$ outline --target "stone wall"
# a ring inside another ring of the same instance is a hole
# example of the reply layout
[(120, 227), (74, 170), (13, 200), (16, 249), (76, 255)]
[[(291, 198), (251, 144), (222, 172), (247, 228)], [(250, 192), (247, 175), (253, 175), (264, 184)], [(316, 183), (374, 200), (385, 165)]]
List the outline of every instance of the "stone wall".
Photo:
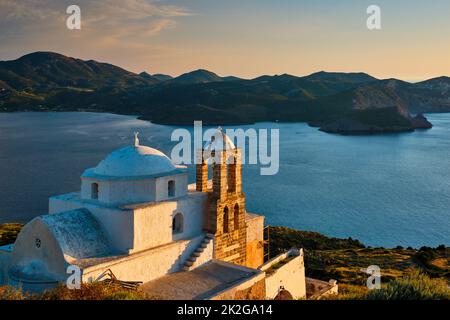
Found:
[(266, 286), (264, 276), (265, 278), (265, 273), (258, 273), (253, 277), (233, 286), (233, 287), (223, 291), (207, 299), (216, 300), (264, 300), (266, 291), (265, 286)]
[[(204, 227), (205, 231), (214, 235), (214, 258), (217, 259), (242, 265), (246, 265), (247, 261), (247, 233), (245, 200), (245, 196), (242, 192), (242, 169), (241, 154), (239, 149), (220, 151), (212, 165), (212, 190), (208, 189), (207, 177), (208, 169), (206, 162), (207, 159), (200, 159), (202, 164), (197, 164), (196, 171), (196, 187), (197, 191), (207, 192), (209, 208), (206, 213)], [(216, 150), (211, 153), (212, 158), (216, 156)], [(201, 153), (197, 151), (197, 157), (202, 157)]]
[(249, 288), (237, 291), (234, 296), (234, 300), (264, 300), (265, 298), (266, 288), (266, 284), (265, 279), (262, 279), (257, 282), (252, 286)]
[(253, 215), (247, 214), (246, 222), (247, 222), (246, 258), (247, 259), (246, 266), (252, 268), (257, 268), (261, 266), (264, 262), (264, 216)]
[(338, 286), (337, 281), (332, 279), (327, 282), (320, 280), (306, 277), (306, 286), (308, 299), (312, 300), (316, 300), (331, 295), (338, 295)]
[[(214, 250), (216, 259), (234, 263), (242, 265), (246, 265), (247, 258), (246, 257), (247, 249), (246, 245), (247, 237), (247, 227), (245, 217), (245, 198), (243, 195), (229, 194), (226, 199), (216, 199), (216, 205), (212, 209), (212, 215), (216, 217), (215, 244)], [(226, 223), (224, 220), (227, 215), (225, 213), (228, 208), (228, 232), (225, 232), (224, 227)], [(235, 208), (236, 204), (239, 208), (238, 219), (235, 221)]]

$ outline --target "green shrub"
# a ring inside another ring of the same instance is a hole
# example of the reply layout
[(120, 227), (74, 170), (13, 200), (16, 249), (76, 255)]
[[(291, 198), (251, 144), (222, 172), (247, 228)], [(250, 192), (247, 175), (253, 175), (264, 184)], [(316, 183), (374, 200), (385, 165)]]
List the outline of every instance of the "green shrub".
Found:
[(270, 226), (270, 250), (271, 258), (294, 247), (297, 248), (303, 248), (306, 250), (327, 250), (350, 249), (358, 249), (366, 247), (362, 243), (357, 240), (350, 238), (346, 239), (332, 238), (328, 237), (316, 232), (301, 231), (285, 227), (274, 226)]
[(385, 286), (382, 289), (370, 291), (366, 297), (370, 300), (450, 300), (450, 291), (445, 280), (441, 279), (432, 279), (426, 275), (414, 270), (414, 272), (402, 278), (391, 281)]

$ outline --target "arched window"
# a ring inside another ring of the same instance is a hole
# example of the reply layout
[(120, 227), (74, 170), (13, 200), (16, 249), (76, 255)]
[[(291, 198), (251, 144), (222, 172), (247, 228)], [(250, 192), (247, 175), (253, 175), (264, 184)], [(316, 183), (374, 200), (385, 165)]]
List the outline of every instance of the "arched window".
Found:
[(237, 203), (234, 207), (234, 228), (235, 230), (239, 229), (239, 206)]
[(173, 218), (172, 224), (172, 228), (173, 234), (183, 233), (184, 223), (184, 218), (182, 213), (177, 213)]
[(236, 167), (237, 169), (236, 162), (236, 158), (232, 156), (231, 155), (228, 159), (227, 166), (227, 186), (228, 192), (235, 192), (236, 190)]
[(223, 221), (223, 233), (228, 233), (229, 231), (229, 212), (228, 207), (226, 207), (224, 208)]
[(168, 182), (168, 197), (175, 197), (175, 181), (172, 180)]
[(99, 193), (99, 185), (96, 183), (92, 183), (91, 186), (91, 199), (98, 199)]

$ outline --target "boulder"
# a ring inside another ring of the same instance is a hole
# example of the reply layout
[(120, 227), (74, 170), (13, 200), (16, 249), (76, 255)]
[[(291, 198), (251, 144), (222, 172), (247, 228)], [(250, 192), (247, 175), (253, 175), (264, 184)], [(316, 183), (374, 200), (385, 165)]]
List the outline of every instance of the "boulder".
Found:
[(432, 123), (429, 122), (426, 117), (422, 114), (419, 114), (412, 118), (412, 123), (415, 129), (429, 129), (433, 127)]

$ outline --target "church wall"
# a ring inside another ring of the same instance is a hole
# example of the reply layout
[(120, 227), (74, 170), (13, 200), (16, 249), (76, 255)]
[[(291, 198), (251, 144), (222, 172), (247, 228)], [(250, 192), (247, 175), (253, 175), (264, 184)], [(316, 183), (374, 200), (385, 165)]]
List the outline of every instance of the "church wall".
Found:
[[(134, 252), (169, 243), (176, 240), (193, 238), (198, 236), (203, 233), (202, 227), (203, 225), (203, 213), (206, 209), (207, 195), (200, 193), (192, 193), (185, 197), (180, 198), (174, 201), (165, 201), (149, 205), (145, 207), (134, 210)], [(183, 230), (181, 233), (173, 234), (172, 229), (173, 216), (180, 212), (183, 216)]]
[(98, 191), (98, 201), (102, 202), (107, 203), (109, 202), (110, 194), (110, 186), (109, 182), (105, 181), (99, 181), (91, 179), (88, 179), (82, 178), (81, 189), (80, 193), (82, 199), (91, 200), (92, 195), (91, 194), (92, 191), (91, 186), (94, 182), (98, 184), (99, 193)]
[(14, 249), (12, 253), (10, 262), (13, 267), (10, 271), (12, 275), (19, 278), (24, 277), (27, 279), (44, 280), (52, 279), (53, 280), (63, 280), (66, 276), (67, 261), (66, 261), (59, 243), (46, 224), (38, 217), (29, 222), (21, 231), (14, 245)]
[[(294, 299), (301, 299), (306, 297), (306, 281), (305, 274), (304, 259), (302, 251), (296, 256), (292, 256), (292, 251), (281, 255), (265, 264), (261, 269), (266, 272), (266, 299), (274, 299), (282, 288), (290, 292)], [(288, 261), (283, 265), (275, 270), (271, 270), (271, 267), (284, 261)]]
[(171, 198), (168, 194), (168, 184), (171, 180), (175, 182), (175, 194), (173, 198), (183, 197), (187, 194), (188, 184), (188, 175), (185, 173), (171, 176), (164, 176), (156, 179), (156, 186), (155, 197), (156, 201), (160, 201), (167, 200)]
[(207, 298), (207, 300), (265, 300), (265, 276), (264, 272), (257, 274), (250, 278), (248, 278), (241, 282), (225, 290), (215, 294), (215, 295)]
[(156, 179), (150, 179), (148, 180), (126, 181), (114, 181), (106, 182), (109, 186), (109, 192), (108, 196), (109, 198), (107, 202), (112, 204), (119, 203), (129, 204), (134, 203), (146, 202), (155, 201), (155, 194), (156, 190), (155, 183)]
[(50, 214), (82, 208), (89, 210), (102, 226), (108, 239), (113, 251), (124, 252), (129, 252), (133, 247), (134, 230), (133, 223), (133, 212), (130, 210), (123, 210), (97, 206), (97, 205), (76, 199), (70, 200), (58, 197), (51, 197), (49, 203), (49, 212)]
[(91, 184), (95, 182), (97, 182), (96, 181), (89, 179), (83, 179), (82, 177), (81, 182), (81, 186), (80, 195), (82, 199), (91, 199)]
[(150, 202), (155, 201), (156, 193), (156, 179), (150, 179), (129, 181), (125, 180), (97, 181), (90, 179), (82, 179), (81, 195), (82, 199), (91, 200), (91, 183), (98, 183), (99, 187), (98, 197), (98, 201), (107, 204), (122, 204), (129, 203)]
[(202, 235), (190, 240), (182, 240), (141, 252), (136, 253), (124, 258), (114, 261), (94, 266), (83, 270), (83, 281), (86, 282), (97, 279), (104, 271), (110, 269), (118, 279), (125, 281), (141, 281), (145, 282), (150, 281), (171, 273), (181, 271), (185, 262), (198, 247), (204, 239), (204, 235)]
[[(247, 239), (247, 228), (245, 218), (245, 198), (243, 194), (228, 194), (226, 199), (211, 200), (210, 217), (215, 218), (213, 221), (216, 225), (214, 232), (214, 257), (219, 260), (230, 262), (241, 265), (246, 265), (247, 257), (246, 259), (247, 247), (246, 243)], [(237, 203), (239, 207), (239, 227), (234, 225), (234, 208)], [(228, 232), (225, 232), (224, 227), (226, 223), (225, 218), (225, 208), (228, 208)]]
[[(173, 198), (185, 196), (187, 192), (188, 178), (187, 173), (180, 174), (155, 178), (130, 180), (97, 180), (89, 178), (82, 178), (81, 193), (81, 198), (87, 200), (91, 200), (91, 185), (96, 182), (99, 188), (98, 195), (98, 201), (108, 204), (124, 204), (141, 203), (167, 200)], [(168, 195), (168, 184), (171, 180), (175, 182), (175, 195), (172, 197)]]
[(257, 268), (264, 263), (264, 216), (260, 216), (252, 215), (251, 219), (247, 219), (247, 239), (246, 246), (247, 254), (246, 258), (247, 258), (246, 266), (253, 268)]

